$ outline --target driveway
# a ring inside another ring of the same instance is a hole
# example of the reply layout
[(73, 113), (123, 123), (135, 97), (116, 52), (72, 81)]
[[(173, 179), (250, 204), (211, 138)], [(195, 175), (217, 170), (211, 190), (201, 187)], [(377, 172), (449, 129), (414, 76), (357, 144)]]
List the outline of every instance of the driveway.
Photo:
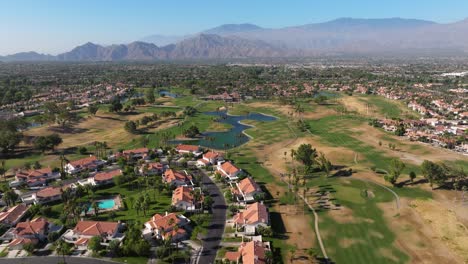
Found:
[(225, 224), (226, 218), (226, 214), (227, 206), (223, 195), (220, 190), (217, 186), (209, 177), (203, 170), (202, 172), (203, 176), (202, 179), (203, 184), (210, 194), (214, 201), (212, 209), (212, 221), (207, 233), (205, 237), (202, 242), (202, 251), (197, 262), (195, 263), (206, 264), (214, 263), (216, 256), (218, 250), (221, 242), (224, 231)]

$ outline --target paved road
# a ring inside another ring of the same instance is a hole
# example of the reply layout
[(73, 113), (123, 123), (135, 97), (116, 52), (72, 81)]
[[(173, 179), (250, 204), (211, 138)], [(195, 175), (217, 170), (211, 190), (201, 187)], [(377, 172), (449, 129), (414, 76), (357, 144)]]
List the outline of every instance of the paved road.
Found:
[(207, 173), (202, 172), (203, 176), (202, 181), (205, 187), (209, 192), (212, 197), (214, 202), (212, 212), (212, 221), (207, 234), (203, 240), (202, 247), (202, 251), (198, 260), (196, 263), (203, 264), (207, 264), (214, 263), (216, 256), (218, 250), (221, 242), (222, 236), (224, 232), (224, 228), (226, 219), (226, 212), (227, 208), (225, 200), (223, 195), (220, 190), (206, 174)]

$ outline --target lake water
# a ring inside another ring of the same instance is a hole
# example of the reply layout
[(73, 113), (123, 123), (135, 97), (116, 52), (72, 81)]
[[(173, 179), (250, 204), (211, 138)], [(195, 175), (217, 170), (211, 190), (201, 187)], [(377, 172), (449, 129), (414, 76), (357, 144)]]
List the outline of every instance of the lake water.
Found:
[(170, 97), (175, 98), (179, 97), (178, 95), (165, 90), (161, 90), (159, 93), (160, 96)]
[(244, 120), (252, 120), (266, 122), (271, 122), (278, 119), (275, 117), (257, 113), (250, 113), (246, 115), (238, 116), (229, 115), (225, 112), (205, 112), (204, 114), (212, 116), (217, 116), (217, 122), (225, 123), (232, 125), (232, 128), (227, 131), (219, 132), (211, 132), (209, 131), (202, 133), (203, 138), (195, 140), (186, 141), (176, 140), (170, 142), (174, 144), (184, 143), (185, 144), (198, 145), (209, 148), (220, 149), (230, 149), (244, 144), (251, 139), (242, 132), (252, 126), (250, 126), (239, 123)]

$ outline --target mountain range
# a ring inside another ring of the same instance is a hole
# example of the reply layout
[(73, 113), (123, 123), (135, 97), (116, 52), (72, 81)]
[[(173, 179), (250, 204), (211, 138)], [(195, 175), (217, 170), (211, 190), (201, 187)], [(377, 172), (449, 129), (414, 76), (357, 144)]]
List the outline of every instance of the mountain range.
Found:
[(443, 24), (423, 20), (395, 18), (381, 19), (365, 19), (341, 18), (327, 22), (280, 28), (264, 28), (251, 24), (226, 24), (194, 34), (177, 36), (153, 35), (145, 37), (133, 43), (104, 46), (88, 42), (69, 51), (55, 56), (33, 52), (26, 52), (0, 57), (0, 61), (143, 61), (185, 59), (250, 58), (295, 57), (306, 57), (330, 55), (404, 55), (408, 54), (417, 55), (466, 55), (468, 51), (468, 19), (453, 23)]

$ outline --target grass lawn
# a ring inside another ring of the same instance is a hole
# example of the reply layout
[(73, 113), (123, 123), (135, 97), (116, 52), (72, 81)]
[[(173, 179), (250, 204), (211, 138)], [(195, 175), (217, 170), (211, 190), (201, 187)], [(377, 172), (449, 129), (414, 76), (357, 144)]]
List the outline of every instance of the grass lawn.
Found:
[[(389, 165), (388, 165), (392, 158), (384, 155), (384, 154), (373, 146), (354, 137), (353, 137), (349, 131), (349, 127), (356, 126), (363, 126), (367, 125), (364, 119), (353, 116), (329, 116), (316, 120), (311, 120), (307, 121), (310, 127), (310, 130), (313, 135), (319, 136), (321, 141), (325, 144), (337, 147), (344, 147), (352, 150), (365, 157), (365, 165), (370, 166), (368, 167), (374, 166), (378, 168), (387, 170)], [(419, 167), (411, 164), (407, 164), (404, 173), (408, 173), (412, 170), (419, 174)]]
[[(169, 208), (171, 201), (171, 193), (164, 191), (160, 194), (155, 190), (151, 188), (147, 189), (143, 188), (139, 189), (135, 181), (133, 182), (124, 184), (121, 186), (113, 186), (109, 188), (97, 190), (92, 199), (92, 192), (78, 199), (78, 203), (88, 203), (92, 201), (111, 197), (120, 194), (123, 201), (127, 205), (127, 209), (125, 210), (114, 211), (114, 216), (109, 212), (100, 212), (96, 218), (94, 215), (88, 215), (88, 218), (101, 221), (116, 221), (120, 220), (126, 222), (126, 223), (137, 222), (143, 223), (149, 220), (150, 217), (156, 213), (163, 214)], [(140, 211), (137, 215), (137, 211), (133, 208), (132, 199), (134, 201), (140, 196), (145, 194), (148, 193), (151, 200), (150, 206), (146, 216)], [(53, 220), (58, 220), (63, 210), (63, 204), (57, 204), (52, 206), (52, 214), (45, 216)]]
[(418, 119), (418, 114), (409, 109), (401, 102), (396, 101), (384, 98), (384, 97), (376, 95), (359, 95), (359, 100), (365, 103), (369, 103), (369, 105), (375, 107), (380, 113), (388, 118), (403, 118), (407, 117), (409, 118)]
[[(377, 205), (377, 203), (384, 202), (390, 202), (394, 199), (391, 193), (384, 189), (374, 184), (352, 179), (328, 178), (321, 176), (311, 179), (310, 184), (316, 187), (326, 188), (332, 192), (332, 196), (337, 200), (334, 201), (351, 212), (346, 211), (346, 216), (341, 220), (331, 215), (337, 213), (324, 210), (318, 210), (320, 223), (319, 224), (323, 241), (328, 254), (335, 263), (405, 263), (409, 261), (409, 257), (394, 245), (395, 235), (388, 227), (382, 211)], [(366, 197), (363, 193), (364, 190), (372, 191), (375, 197)]]

